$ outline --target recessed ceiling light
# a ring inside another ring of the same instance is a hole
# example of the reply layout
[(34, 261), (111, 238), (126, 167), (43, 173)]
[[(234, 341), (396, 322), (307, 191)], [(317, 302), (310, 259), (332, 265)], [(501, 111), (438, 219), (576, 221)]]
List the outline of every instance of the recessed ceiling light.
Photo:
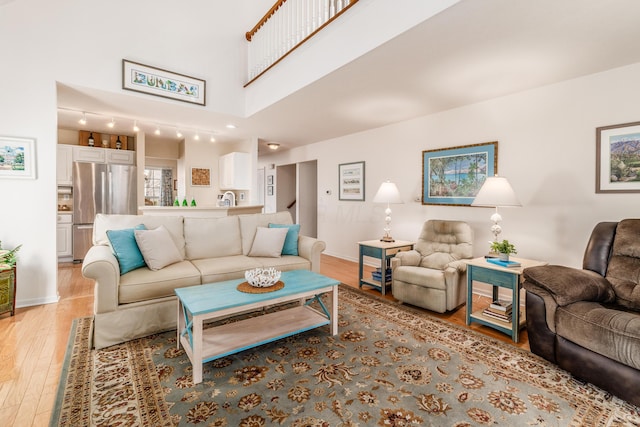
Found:
[(268, 143), (267, 146), (272, 150), (277, 150), (279, 148), (280, 144), (274, 143)]
[(236, 126), (233, 124), (227, 124), (226, 127), (230, 129), (236, 129)]

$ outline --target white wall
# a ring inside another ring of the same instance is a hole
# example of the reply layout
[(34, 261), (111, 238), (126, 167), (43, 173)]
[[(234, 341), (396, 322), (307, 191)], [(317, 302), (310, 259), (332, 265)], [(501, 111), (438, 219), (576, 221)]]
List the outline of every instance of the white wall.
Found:
[[(371, 202), (380, 184), (386, 179), (396, 182), (406, 203), (392, 206), (392, 234), (396, 239), (411, 240), (416, 238), (423, 222), (428, 219), (457, 219), (470, 222), (475, 234), (475, 253), (478, 257), (487, 252), (491, 237), (489, 218), (494, 210), (483, 208), (424, 205), (414, 201), (422, 192), (422, 151), (499, 140), (498, 173), (508, 178), (523, 205), (519, 208), (502, 209), (503, 237), (515, 243), (520, 256), (580, 267), (586, 242), (596, 222), (639, 216), (640, 194), (595, 194), (595, 127), (639, 120), (636, 96), (640, 93), (640, 64), (625, 67), (393, 125), (327, 141), (262, 158), (261, 164), (286, 164), (318, 159), (318, 237), (328, 242), (325, 253), (357, 261), (357, 242), (376, 238), (383, 235), (385, 207)], [(356, 161), (366, 161), (365, 202), (338, 201), (338, 164)]]
[[(56, 82), (111, 92), (121, 93), (121, 62), (123, 58), (207, 79), (207, 109), (242, 116), (244, 112), (243, 87), (246, 64), (244, 33), (264, 14), (266, 1), (237, 0), (230, 2), (212, 2), (208, 0), (194, 0), (184, 4), (166, 0), (113, 1), (77, 0), (54, 1), (42, 0), (22, 0), (0, 5), (0, 50), (3, 55), (3, 65), (0, 69), (0, 110), (2, 114), (0, 134), (36, 138), (37, 180), (0, 180), (0, 190), (6, 203), (0, 211), (0, 239), (6, 248), (24, 244), (19, 254), (17, 305), (22, 306), (57, 301), (56, 214), (56, 167), (57, 119)], [(238, 34), (237, 38), (229, 39), (228, 34)]]

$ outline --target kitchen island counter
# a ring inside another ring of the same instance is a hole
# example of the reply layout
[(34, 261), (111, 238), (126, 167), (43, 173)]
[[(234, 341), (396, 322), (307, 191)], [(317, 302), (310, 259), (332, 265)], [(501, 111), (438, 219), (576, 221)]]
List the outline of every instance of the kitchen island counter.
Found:
[(262, 213), (263, 205), (241, 205), (232, 207), (204, 206), (189, 207), (177, 206), (143, 206), (139, 207), (139, 211), (145, 215), (168, 216), (201, 217), (199, 218), (213, 218), (245, 214)]

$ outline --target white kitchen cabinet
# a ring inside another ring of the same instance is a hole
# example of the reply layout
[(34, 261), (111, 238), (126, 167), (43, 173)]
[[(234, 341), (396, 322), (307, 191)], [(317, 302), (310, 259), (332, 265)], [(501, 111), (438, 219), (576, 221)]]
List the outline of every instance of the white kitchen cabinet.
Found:
[(135, 152), (130, 150), (105, 149), (106, 153), (107, 163), (112, 164), (116, 164), (135, 165)]
[(73, 146), (73, 161), (80, 162), (117, 164), (134, 165), (135, 163), (135, 151), (129, 150), (121, 150), (106, 148), (95, 147)]
[(246, 190), (250, 189), (250, 159), (248, 153), (237, 152), (233, 152), (228, 154), (224, 155), (219, 158), (219, 172), (220, 190)]
[(73, 146), (73, 161), (77, 162), (106, 163), (106, 154), (105, 149), (93, 147)]
[(56, 236), (57, 242), (57, 254), (58, 258), (72, 257), (73, 253), (72, 236), (72, 214), (58, 214), (57, 219), (57, 232)]
[(57, 147), (57, 160), (56, 164), (57, 168), (57, 186), (72, 186), (72, 174), (73, 152), (73, 148), (71, 145), (59, 144)]

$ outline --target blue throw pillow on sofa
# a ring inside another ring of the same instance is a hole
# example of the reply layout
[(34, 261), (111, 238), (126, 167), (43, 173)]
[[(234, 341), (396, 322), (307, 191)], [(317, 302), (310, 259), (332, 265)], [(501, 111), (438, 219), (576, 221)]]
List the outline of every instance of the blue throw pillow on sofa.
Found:
[(115, 256), (118, 261), (120, 268), (120, 276), (128, 272), (145, 266), (145, 261), (135, 239), (134, 230), (146, 230), (146, 228), (142, 223), (134, 228), (117, 230), (107, 230), (106, 233)]
[(300, 224), (274, 224), (270, 223), (268, 228), (289, 228), (287, 233), (282, 251), (282, 255), (293, 255), (298, 256), (298, 237), (300, 229)]

